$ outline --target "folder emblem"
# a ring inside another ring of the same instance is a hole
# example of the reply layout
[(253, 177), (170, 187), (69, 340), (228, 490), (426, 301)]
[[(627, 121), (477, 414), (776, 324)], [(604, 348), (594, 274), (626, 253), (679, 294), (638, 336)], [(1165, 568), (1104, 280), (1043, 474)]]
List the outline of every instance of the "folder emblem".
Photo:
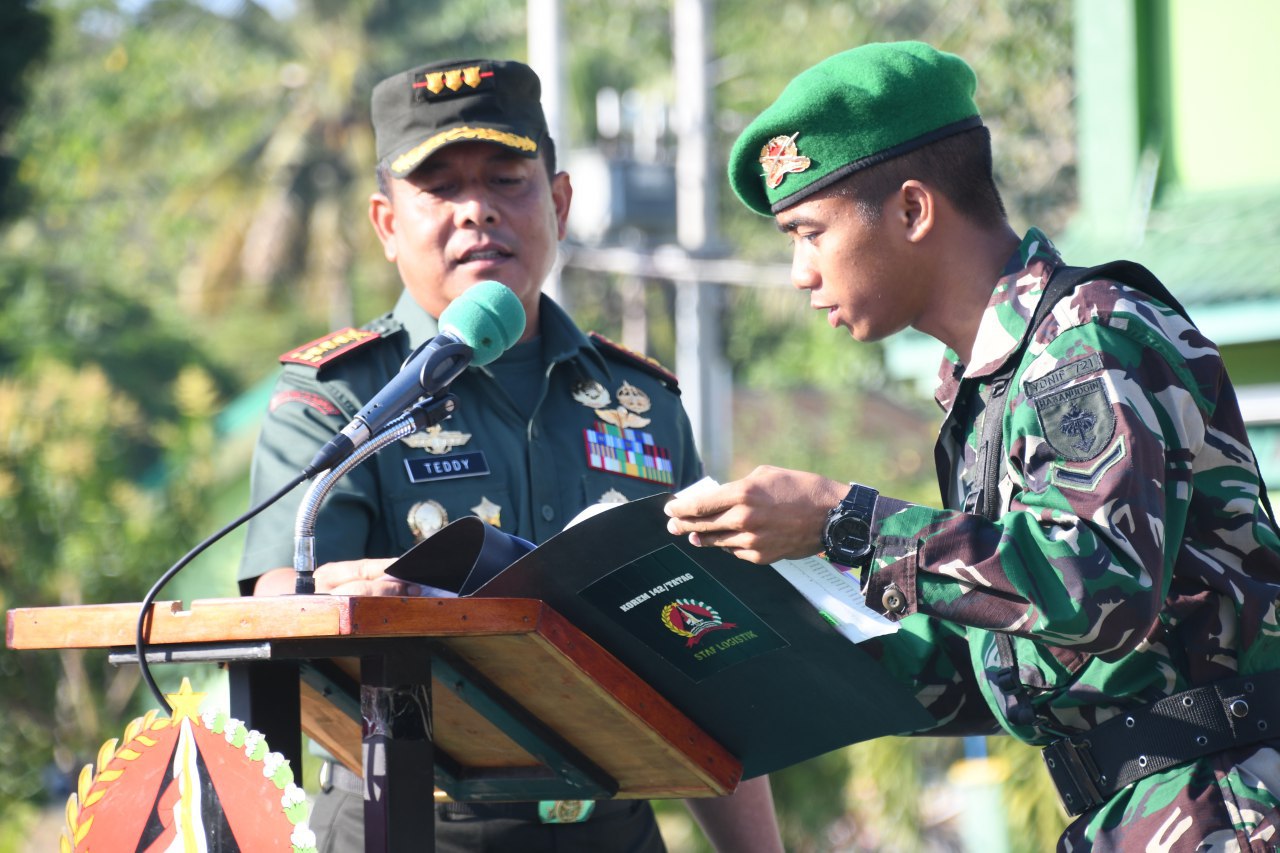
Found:
[(736, 627), (736, 623), (725, 623), (715, 609), (703, 602), (690, 599), (679, 599), (663, 608), (661, 619), (668, 629), (677, 634), (686, 637), (686, 647), (694, 647), (708, 634), (712, 632)]

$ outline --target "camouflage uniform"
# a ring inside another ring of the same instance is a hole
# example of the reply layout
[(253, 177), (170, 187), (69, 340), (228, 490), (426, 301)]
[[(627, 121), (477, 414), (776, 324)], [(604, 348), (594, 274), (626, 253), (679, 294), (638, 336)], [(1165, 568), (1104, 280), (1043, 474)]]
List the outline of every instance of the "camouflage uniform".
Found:
[[(983, 317), (968, 367), (948, 350), (937, 400), (947, 414), (935, 451), (945, 511), (881, 497), (874, 516), (875, 560), (864, 582), (868, 604), (903, 624), (880, 648), (887, 667), (909, 682), (940, 723), (935, 734), (1005, 732), (1039, 746), (1177, 692), (1232, 676), (1280, 669), (1280, 541), (1261, 508), (1257, 466), (1217, 348), (1180, 315), (1132, 289), (1104, 279), (1085, 283), (1051, 310), (1016, 368), (1003, 412), (1004, 453), (997, 522), (977, 514), (976, 492), (983, 480), (979, 449), (986, 385), (1017, 349), (1049, 276), (1062, 262), (1048, 238), (1033, 228), (1003, 273)], [(1280, 837), (1280, 739), (1208, 756), (1141, 779), (1073, 822), (1060, 840), (1063, 849), (1117, 846), (1126, 849), (1274, 849)], [(996, 685), (998, 632), (1012, 636), (1019, 680), (1037, 713), (1037, 722), (1020, 725), (1010, 719), (1014, 699)]]
[[(686, 486), (701, 477), (701, 465), (674, 377), (655, 365), (601, 339), (585, 336), (555, 303), (544, 297), (540, 309), (543, 360), (532, 418), (525, 416), (494, 375), (495, 365), (468, 368), (449, 388), (458, 398), (458, 409), (421, 448), (397, 442), (364, 461), (336, 484), (318, 513), (315, 525), (317, 564), (346, 559), (399, 556), (447, 521), (476, 514), (507, 532), (537, 543), (560, 531), (573, 516), (592, 503), (633, 499)], [(285, 363), (254, 456), (252, 499), (259, 502), (303, 469), (315, 452), (352, 418), (364, 402), (393, 377), (413, 348), (437, 335), (437, 323), (405, 293), (393, 311), (358, 331), (349, 330), (288, 354), (317, 360), (318, 364)], [(584, 823), (540, 824), (535, 803), (441, 806), (436, 823), (437, 850), (655, 851), (665, 849), (647, 801), (600, 801)], [(251, 521), (239, 575), (242, 592), (250, 594), (255, 577), (268, 569), (292, 565), (294, 519), (305, 489), (298, 489)], [(319, 797), (312, 828), (334, 827), (323, 836), (324, 850), (360, 849), (362, 804), (358, 794), (336, 788)], [(648, 458), (624, 459), (623, 439), (648, 451)]]

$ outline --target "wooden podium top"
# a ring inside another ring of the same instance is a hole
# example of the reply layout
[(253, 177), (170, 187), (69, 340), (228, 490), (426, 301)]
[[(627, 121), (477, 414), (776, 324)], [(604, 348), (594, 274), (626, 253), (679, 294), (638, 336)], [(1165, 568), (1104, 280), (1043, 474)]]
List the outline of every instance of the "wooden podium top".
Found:
[[(714, 797), (732, 792), (740, 779), (741, 764), (646, 683), (542, 601), (529, 599), (348, 597), (319, 595), (197, 600), (185, 611), (177, 601), (153, 604), (148, 648), (216, 647), (266, 642), (274, 659), (323, 660), (358, 682), (362, 649), (373, 643), (396, 643), (396, 653), (412, 654), (415, 647), (478, 675), (486, 686), (546, 727), (617, 781), (619, 798)], [(15, 650), (88, 648), (133, 649), (140, 605), (118, 604), (12, 609), (7, 614), (6, 643)], [(471, 694), (443, 681), (438, 670), (433, 677), (434, 743), (462, 768), (537, 768), (541, 763), (466, 700)], [(303, 730), (358, 772), (361, 735), (359, 719), (338, 709), (304, 678), (301, 685)]]

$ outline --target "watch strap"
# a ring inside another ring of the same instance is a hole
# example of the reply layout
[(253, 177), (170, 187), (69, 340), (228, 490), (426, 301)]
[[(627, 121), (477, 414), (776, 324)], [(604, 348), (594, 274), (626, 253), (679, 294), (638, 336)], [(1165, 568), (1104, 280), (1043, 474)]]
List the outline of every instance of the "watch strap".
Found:
[(851, 488), (838, 506), (838, 511), (851, 512), (865, 519), (870, 525), (878, 496), (878, 490), (856, 483), (851, 483)]

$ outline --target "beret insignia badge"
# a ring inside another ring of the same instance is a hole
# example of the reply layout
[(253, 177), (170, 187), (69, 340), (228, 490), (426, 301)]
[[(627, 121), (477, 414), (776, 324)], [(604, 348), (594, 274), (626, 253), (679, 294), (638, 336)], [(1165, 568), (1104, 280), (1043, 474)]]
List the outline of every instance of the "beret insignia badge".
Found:
[(798, 132), (789, 136), (777, 136), (770, 140), (761, 150), (759, 161), (763, 166), (767, 186), (771, 189), (777, 188), (788, 173), (798, 173), (807, 170), (811, 164), (810, 158), (799, 155), (795, 140)]

